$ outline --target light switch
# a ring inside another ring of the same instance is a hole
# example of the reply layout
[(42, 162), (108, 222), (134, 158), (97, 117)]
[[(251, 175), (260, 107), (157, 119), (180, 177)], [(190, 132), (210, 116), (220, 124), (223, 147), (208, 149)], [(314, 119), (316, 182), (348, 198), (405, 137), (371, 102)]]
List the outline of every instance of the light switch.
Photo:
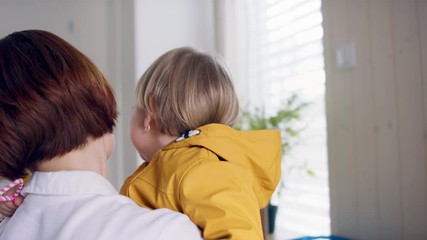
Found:
[(356, 67), (356, 54), (355, 45), (354, 43), (350, 43), (341, 46), (336, 49), (336, 68), (340, 70), (345, 70), (352, 69)]

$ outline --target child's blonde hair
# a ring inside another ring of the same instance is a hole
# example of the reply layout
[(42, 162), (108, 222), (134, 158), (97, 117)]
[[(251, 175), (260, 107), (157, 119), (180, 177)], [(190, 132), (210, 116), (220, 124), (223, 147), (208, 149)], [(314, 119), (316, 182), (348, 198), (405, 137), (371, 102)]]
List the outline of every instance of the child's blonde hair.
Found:
[(151, 112), (159, 130), (163, 133), (175, 136), (181, 135), (187, 130), (193, 129), (211, 123), (219, 123), (231, 126), (235, 123), (239, 110), (237, 96), (230, 78), (224, 66), (216, 58), (187, 47), (173, 49), (167, 52), (158, 58), (147, 70), (140, 79), (136, 88), (136, 105), (145, 111)]

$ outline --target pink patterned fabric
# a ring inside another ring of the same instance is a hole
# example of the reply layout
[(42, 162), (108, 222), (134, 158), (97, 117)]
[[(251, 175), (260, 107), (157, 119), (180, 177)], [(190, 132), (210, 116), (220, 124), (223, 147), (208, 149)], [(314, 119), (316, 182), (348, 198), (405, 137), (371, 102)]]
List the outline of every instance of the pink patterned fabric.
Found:
[(1, 195), (3, 194), (12, 188), (16, 186), (18, 186), (18, 187), (14, 193), (10, 195), (3, 196), (0, 196), (0, 202), (3, 202), (12, 201), (18, 196), (22, 189), (24, 184), (23, 185), (23, 180), (24, 179), (20, 178), (15, 180), (14, 181), (2, 189), (1, 188), (0, 193)]

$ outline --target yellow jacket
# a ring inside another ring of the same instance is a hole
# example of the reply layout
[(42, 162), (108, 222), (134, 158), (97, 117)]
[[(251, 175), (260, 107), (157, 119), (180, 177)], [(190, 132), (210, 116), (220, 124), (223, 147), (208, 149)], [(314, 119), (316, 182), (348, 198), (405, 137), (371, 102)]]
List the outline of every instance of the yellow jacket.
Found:
[(157, 152), (150, 162), (142, 164), (125, 182), (121, 190), (122, 194), (128, 196), (142, 206), (154, 209), (159, 208), (167, 208), (184, 213), (203, 230), (203, 238), (208, 239), (263, 239), (261, 223), (259, 210), (267, 204), (280, 179), (281, 147), (281, 139), (280, 132), (275, 130), (245, 131), (237, 131), (228, 126), (217, 124), (210, 124), (199, 128), (201, 134), (195, 135), (178, 142), (174, 142)]

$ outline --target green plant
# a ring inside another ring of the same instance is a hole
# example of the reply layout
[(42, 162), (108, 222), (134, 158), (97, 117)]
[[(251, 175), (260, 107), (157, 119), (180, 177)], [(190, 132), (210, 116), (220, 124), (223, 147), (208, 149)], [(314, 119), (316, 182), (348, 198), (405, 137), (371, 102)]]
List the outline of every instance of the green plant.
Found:
[(264, 108), (255, 108), (252, 110), (243, 110), (239, 119), (233, 128), (240, 130), (250, 130), (273, 129), (279, 129), (282, 134), (282, 150), (283, 156), (290, 152), (291, 148), (297, 143), (299, 133), (304, 129), (295, 127), (297, 122), (301, 120), (301, 111), (307, 107), (309, 103), (300, 101), (298, 95), (293, 94), (282, 103), (282, 107), (274, 114), (271, 116), (266, 116)]

